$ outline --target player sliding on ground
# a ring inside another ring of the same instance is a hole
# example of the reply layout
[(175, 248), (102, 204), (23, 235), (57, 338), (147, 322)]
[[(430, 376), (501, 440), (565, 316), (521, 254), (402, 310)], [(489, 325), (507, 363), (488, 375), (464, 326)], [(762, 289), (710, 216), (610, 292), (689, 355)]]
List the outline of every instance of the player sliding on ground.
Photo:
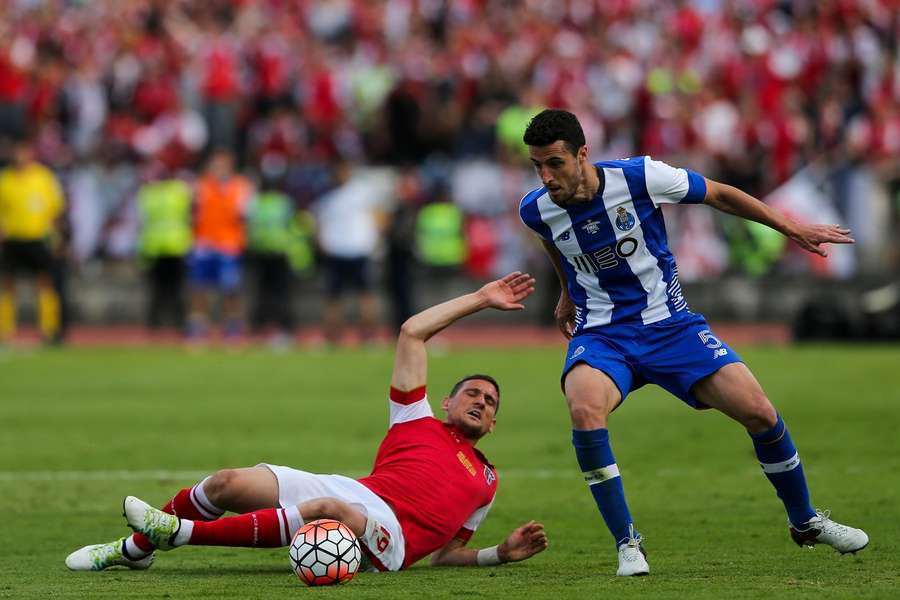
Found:
[(645, 575), (650, 571), (625, 499), (622, 482), (611, 448), (606, 419), (631, 391), (649, 382), (659, 385), (693, 408), (716, 408), (747, 428), (759, 462), (787, 510), (791, 536), (798, 545), (828, 544), (842, 553), (859, 551), (869, 542), (865, 532), (833, 522), (827, 513), (812, 509), (803, 470), (788, 429), (754, 377), (733, 350), (713, 334), (702, 316), (689, 310), (680, 289), (674, 258), (668, 249), (661, 204), (705, 203), (719, 210), (768, 225), (789, 237), (805, 249), (825, 256), (822, 243), (852, 243), (848, 230), (837, 225), (808, 225), (795, 223), (740, 190), (645, 157), (589, 163), (584, 133), (575, 115), (561, 110), (544, 110), (531, 121), (524, 134), (531, 161), (544, 186), (523, 197), (519, 212), (524, 223), (539, 236), (558, 274), (563, 289), (556, 311), (557, 322), (570, 342), (561, 380), (570, 412), (576, 456), (600, 512), (615, 541), (618, 552), (618, 575)]
[[(191, 487), (182, 490), (160, 511), (129, 495), (124, 502), (125, 517), (135, 533), (128, 538), (82, 548), (68, 556), (65, 563), (72, 570), (100, 570), (116, 565), (145, 570), (152, 562), (155, 549), (167, 550), (184, 545), (263, 547), (286, 546), (304, 522), (322, 518), (336, 519), (348, 525), (357, 536), (373, 568), (384, 571), (403, 569), (432, 553), (432, 566), (494, 565), (526, 559), (548, 547), (543, 525), (532, 521), (517, 528), (499, 545), (479, 550), (467, 548), (466, 543), (490, 510), (498, 484), (496, 470), (474, 446), (482, 437), (494, 430), (500, 399), (499, 385), (488, 375), (470, 375), (460, 380), (441, 404), (447, 419), (435, 420), (426, 396), (427, 340), (457, 320), (487, 308), (509, 311), (523, 309), (521, 302), (533, 292), (534, 278), (517, 272), (485, 285), (479, 290), (432, 307), (410, 318), (403, 326), (398, 339), (389, 399), (390, 427), (378, 451), (371, 475), (358, 480), (338, 475), (319, 475), (281, 466), (264, 464), (249, 468), (221, 470)], [(227, 511), (237, 512), (239, 516), (221, 517)]]

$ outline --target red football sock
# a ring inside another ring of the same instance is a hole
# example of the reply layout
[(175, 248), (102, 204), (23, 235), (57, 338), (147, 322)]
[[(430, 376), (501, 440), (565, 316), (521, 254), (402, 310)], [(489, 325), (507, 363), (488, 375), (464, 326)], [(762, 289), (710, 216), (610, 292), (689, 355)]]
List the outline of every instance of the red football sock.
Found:
[[(223, 512), (210, 503), (202, 489), (205, 479), (191, 488), (185, 488), (179, 491), (161, 510), (166, 513), (175, 515), (181, 518), (196, 521), (205, 521), (217, 519)], [(150, 553), (156, 548), (143, 534), (135, 533), (130, 537), (135, 546), (145, 553)]]
[(211, 522), (194, 522), (189, 543), (191, 545), (205, 545), (243, 547), (279, 547), (287, 545), (296, 531), (303, 523), (296, 506), (285, 509), (276, 508), (263, 509), (253, 512), (224, 518)]

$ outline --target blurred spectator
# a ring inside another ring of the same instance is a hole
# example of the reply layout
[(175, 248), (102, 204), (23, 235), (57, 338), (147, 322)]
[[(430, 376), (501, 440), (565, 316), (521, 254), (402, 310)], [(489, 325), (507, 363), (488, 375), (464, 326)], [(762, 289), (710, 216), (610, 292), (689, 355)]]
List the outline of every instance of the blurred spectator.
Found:
[(195, 341), (202, 341), (208, 334), (210, 319), (210, 295), (214, 290), (222, 294), (221, 310), (226, 339), (236, 339), (241, 333), (243, 323), (240, 290), (242, 279), (241, 258), (245, 248), (245, 216), (253, 191), (251, 182), (235, 171), (235, 158), (231, 150), (214, 150), (208, 161), (204, 174), (197, 182), (195, 194), (194, 229), (194, 244), (190, 259), (190, 276), (192, 287), (188, 334)]
[(0, 172), (0, 239), (2, 243), (2, 271), (0, 275), (0, 342), (8, 341), (16, 331), (16, 277), (25, 274), (34, 277), (37, 289), (38, 322), (42, 338), (49, 343), (60, 341), (61, 309), (59, 297), (53, 285), (54, 258), (55, 226), (64, 209), (64, 200), (61, 186), (53, 173), (35, 160), (31, 141), (18, 141), (14, 146), (11, 165)]
[(136, 193), (139, 183), (137, 172), (133, 164), (126, 159), (122, 148), (106, 147), (93, 160), (83, 159), (76, 162), (68, 172), (67, 183), (70, 207), (69, 218), (71, 226), (73, 258), (79, 263), (84, 263), (98, 255), (117, 257), (130, 256), (137, 241), (132, 239), (130, 244), (114, 243), (114, 231), (123, 225), (122, 220), (128, 210), (127, 206)]
[(185, 331), (186, 319), (185, 277), (186, 257), (191, 248), (192, 237), (191, 226), (191, 212), (192, 194), (190, 186), (183, 180), (167, 175), (159, 164), (154, 172), (148, 172), (147, 181), (139, 190), (137, 196), (140, 219), (140, 234), (138, 250), (147, 274), (149, 294), (146, 322), (151, 331), (159, 329), (167, 312), (171, 317), (172, 323), (181, 334)]
[(295, 213), (291, 199), (281, 191), (283, 173), (276, 171), (264, 171), (260, 189), (250, 205), (247, 222), (248, 252), (248, 262), (255, 276), (250, 312), (250, 322), (253, 329), (259, 331), (272, 324), (276, 329), (270, 340), (274, 348), (289, 345), (294, 328), (294, 320), (292, 312), (291, 279), (291, 262), (292, 238), (295, 234), (293, 228)]
[(414, 292), (414, 267), (416, 251), (416, 225), (419, 208), (424, 200), (424, 191), (421, 179), (414, 169), (407, 167), (400, 172), (397, 182), (395, 195), (396, 200), (388, 219), (387, 233), (386, 282), (391, 304), (391, 321), (394, 331), (398, 333), (402, 324), (416, 312), (413, 302)]
[[(854, 250), (861, 273), (879, 272), (897, 258), (897, 238), (882, 224), (897, 222), (895, 197), (900, 183), (900, 52), (900, 17), (893, 0), (802, 2), (727, 0), (640, 0), (478, 1), (344, 0), (328, 2), (269, 0), (135, 0), (84, 2), (0, 2), (0, 137), (18, 134), (27, 127), (38, 132), (37, 155), (57, 169), (105, 160), (108, 147), (127, 149), (130, 163), (163, 161), (169, 168), (190, 168), (209, 147), (227, 147), (245, 164), (287, 160), (286, 192), (304, 209), (329, 186), (328, 164), (340, 154), (360, 163), (413, 164), (428, 171), (431, 165), (498, 161), (510, 168), (527, 168), (518, 132), (537, 106), (558, 106), (578, 113), (597, 159), (645, 154), (694, 167), (763, 198), (808, 164), (818, 164), (828, 185), (822, 190), (842, 220), (851, 222), (867, 239)], [(472, 200), (463, 210), (486, 220), (476, 230), (496, 229), (500, 254), (507, 253), (503, 221), (514, 208), (501, 194), (470, 194), (448, 190), (454, 199)], [(80, 257), (87, 247), (75, 217), (74, 241)], [(728, 265), (706, 265), (697, 276), (713, 277)], [(702, 229), (722, 242), (721, 222)], [(466, 186), (466, 178), (454, 178), (451, 187)], [(470, 172), (481, 179), (491, 168)], [(509, 257), (498, 256), (495, 265), (507, 264)]]
[(335, 179), (337, 187), (323, 196), (313, 208), (317, 223), (317, 233), (326, 279), (326, 299), (323, 318), (323, 325), (328, 343), (337, 344), (342, 340), (345, 325), (343, 300), (346, 292), (350, 292), (358, 304), (360, 337), (365, 343), (373, 339), (377, 323), (378, 309), (371, 273), (371, 259), (380, 241), (381, 229), (384, 220), (376, 192), (364, 176), (355, 173), (350, 161), (342, 160), (335, 165)]

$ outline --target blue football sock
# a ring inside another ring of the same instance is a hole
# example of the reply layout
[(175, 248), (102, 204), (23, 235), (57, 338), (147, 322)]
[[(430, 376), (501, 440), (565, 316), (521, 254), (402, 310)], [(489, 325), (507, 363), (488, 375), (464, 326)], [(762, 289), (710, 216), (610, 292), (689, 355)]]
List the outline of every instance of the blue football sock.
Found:
[(578, 462), (602, 516), (617, 545), (628, 539), (632, 519), (626, 502), (622, 481), (609, 442), (609, 434), (606, 428), (591, 430), (573, 430), (573, 444)]
[(815, 512), (811, 506), (808, 490), (803, 469), (797, 452), (780, 414), (774, 428), (767, 431), (751, 435), (756, 454), (767, 477), (775, 488), (778, 496), (783, 502), (790, 521), (794, 526), (801, 526), (815, 516)]

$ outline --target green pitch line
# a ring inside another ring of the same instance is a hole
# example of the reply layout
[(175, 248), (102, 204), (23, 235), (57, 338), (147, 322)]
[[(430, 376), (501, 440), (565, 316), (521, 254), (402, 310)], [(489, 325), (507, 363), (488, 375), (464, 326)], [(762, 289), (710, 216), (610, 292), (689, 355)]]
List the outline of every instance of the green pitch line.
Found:
[(295, 598), (302, 594), (364, 598), (702, 598), (894, 598), (900, 586), (900, 465), (896, 429), (900, 414), (900, 347), (856, 345), (742, 349), (742, 353), (789, 424), (808, 473), (815, 506), (833, 509), (836, 519), (868, 529), (872, 545), (856, 556), (840, 556), (827, 548), (799, 549), (789, 541), (782, 508), (755, 463), (751, 445), (739, 427), (711, 411), (695, 413), (658, 389), (648, 387), (633, 394), (611, 419), (611, 433), (633, 512), (646, 539), (652, 574), (640, 580), (616, 580), (614, 548), (578, 475), (565, 407), (558, 385), (561, 351), (516, 349), (454, 352), (431, 359), (429, 393), (434, 407), (460, 374), (487, 370), (502, 382), (504, 398), (497, 431), (480, 446), (500, 470), (500, 490), (493, 511), (472, 541), (473, 546), (491, 545), (516, 524), (534, 518), (546, 523), (551, 549), (529, 562), (490, 569), (431, 569), (421, 565), (401, 574), (362, 575), (342, 589), (307, 590), (293, 580), (285, 550), (187, 548), (160, 555), (150, 572), (69, 573), (62, 562), (67, 553), (85, 544), (110, 540), (128, 533), (120, 514), (122, 497), (131, 493), (159, 504), (215, 467), (251, 465), (263, 461), (288, 464), (314, 471), (364, 473), (387, 426), (386, 399), (391, 357), (389, 351), (270, 354), (264, 351), (194, 355), (172, 350), (69, 350), (3, 354), (0, 373), (0, 598)]

